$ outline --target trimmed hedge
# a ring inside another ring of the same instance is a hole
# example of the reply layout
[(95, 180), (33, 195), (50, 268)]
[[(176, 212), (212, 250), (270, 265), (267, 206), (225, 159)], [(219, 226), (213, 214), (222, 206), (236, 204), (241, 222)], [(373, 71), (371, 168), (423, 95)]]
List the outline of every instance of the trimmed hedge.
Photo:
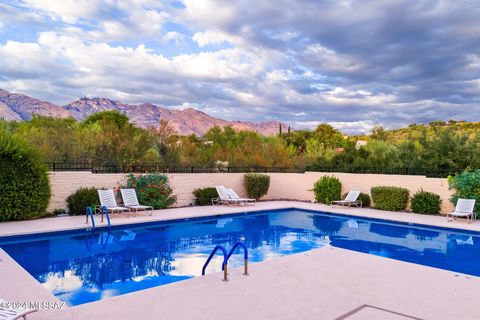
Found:
[(168, 177), (166, 175), (157, 173), (150, 173), (136, 176), (130, 173), (127, 177), (127, 188), (135, 188), (140, 205), (141, 204), (151, 206), (155, 209), (163, 209), (167, 208), (176, 202), (176, 198), (173, 193)]
[(409, 197), (409, 190), (405, 188), (390, 186), (378, 186), (371, 188), (371, 195), (374, 206), (374, 208), (382, 210), (393, 211), (397, 211), (406, 209), (408, 203)]
[(208, 188), (199, 188), (194, 190), (193, 193), (195, 197), (195, 205), (200, 206), (212, 205), (212, 199), (217, 198), (218, 198), (218, 194), (215, 188), (211, 187), (206, 187)]
[[(362, 202), (362, 207), (369, 207), (371, 203), (371, 199), (368, 193), (361, 192), (357, 200), (363, 201)], [(344, 193), (342, 199), (345, 199), (348, 193)]]
[(442, 201), (439, 195), (426, 191), (420, 190), (414, 194), (411, 200), (411, 208), (414, 213), (429, 214), (439, 214)]
[(331, 176), (323, 176), (316, 182), (315, 182), (313, 190), (314, 192), (316, 201), (322, 203), (329, 205), (332, 203), (330, 201), (339, 200), (341, 196), (341, 189), (342, 185), (338, 178)]
[(95, 187), (87, 188), (81, 187), (73, 193), (66, 199), (67, 205), (68, 210), (70, 215), (81, 215), (85, 214), (85, 210), (87, 206), (93, 207), (100, 204), (98, 193), (97, 189)]
[(46, 210), (48, 205), (51, 193), (47, 168), (41, 161), (36, 151), (23, 141), (0, 129), (0, 183), (1, 187), (0, 196), (0, 221), (23, 220), (41, 217), (47, 214)]
[(269, 189), (270, 183), (270, 176), (265, 174), (249, 173), (244, 175), (244, 186), (248, 196), (250, 198), (260, 199), (261, 197), (267, 194)]

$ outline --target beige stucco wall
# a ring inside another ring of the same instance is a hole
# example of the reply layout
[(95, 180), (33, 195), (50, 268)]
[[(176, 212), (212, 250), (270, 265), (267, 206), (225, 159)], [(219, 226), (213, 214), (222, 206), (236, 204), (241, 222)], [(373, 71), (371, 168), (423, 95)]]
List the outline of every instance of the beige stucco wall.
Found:
[(314, 201), (314, 197), (313, 192), (309, 191), (313, 188), (313, 184), (321, 177), (325, 175), (332, 175), (338, 177), (342, 184), (342, 194), (351, 190), (358, 190), (369, 194), (371, 187), (380, 185), (389, 186), (405, 187), (410, 190), (411, 195), (421, 189), (435, 193), (441, 196), (442, 200), (441, 213), (451, 212), (453, 208), (449, 200), (453, 191), (448, 190), (448, 184), (447, 179), (439, 178), (428, 178), (424, 176), (389, 175), (373, 174), (328, 173), (315, 172), (307, 172), (304, 174), (286, 173), (278, 174), (270, 174), (271, 178), (271, 183), (269, 191), (266, 198), (271, 199), (300, 200)]
[[(90, 172), (51, 172), (50, 177), (52, 192), (52, 196), (48, 210), (52, 210), (58, 208), (66, 208), (66, 198), (80, 187), (113, 188), (125, 184), (125, 174), (94, 174)], [(176, 206), (189, 206), (193, 201), (193, 196), (192, 191), (197, 188), (211, 187), (217, 185), (223, 185), (235, 189), (241, 196), (245, 196), (243, 188), (243, 178), (244, 174), (240, 173), (201, 173), (197, 174), (167, 174), (170, 180), (174, 195), (178, 196)]]
[[(337, 176), (342, 183), (342, 193), (354, 189), (368, 193), (371, 187), (381, 185), (401, 186), (409, 189), (412, 194), (421, 189), (439, 194), (443, 198), (442, 212), (448, 212), (453, 209), (449, 201), (452, 192), (448, 190), (448, 184), (446, 179), (434, 178), (427, 178), (423, 176), (412, 176), (390, 175), (333, 173), (308, 172), (304, 174), (290, 173), (270, 173), (271, 183), (269, 191), (265, 198), (273, 200), (280, 199), (314, 201), (313, 192), (309, 191), (320, 177), (327, 174)], [(49, 210), (66, 207), (65, 199), (78, 188), (82, 187), (112, 188), (124, 184), (124, 174), (93, 174), (89, 172), (51, 172), (50, 177), (52, 188), (52, 198), (49, 206)], [(203, 173), (199, 174), (168, 174), (177, 200), (176, 206), (189, 206), (193, 201), (192, 191), (197, 188), (221, 185), (235, 189), (242, 196), (246, 196), (243, 187), (243, 173)]]

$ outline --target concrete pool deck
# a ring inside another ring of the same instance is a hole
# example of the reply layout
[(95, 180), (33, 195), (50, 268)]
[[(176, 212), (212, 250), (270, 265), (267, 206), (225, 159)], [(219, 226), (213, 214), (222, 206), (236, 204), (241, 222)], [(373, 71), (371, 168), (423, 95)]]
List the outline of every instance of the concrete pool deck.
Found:
[[(241, 275), (241, 270), (231, 270), (230, 282), (224, 283), (218, 273), (127, 294), (60, 310), (43, 310), (31, 315), (30, 319), (197, 319), (303, 319), (345, 319), (349, 320), (374, 319), (480, 319), (480, 305), (474, 303), (474, 297), (480, 295), (480, 278), (337, 248), (328, 247), (287, 256), (251, 265), (249, 277)], [(337, 208), (333, 209), (323, 205), (301, 202), (274, 201), (258, 203), (255, 207), (202, 207), (169, 209), (157, 212), (152, 217), (140, 215), (134, 218), (112, 217), (112, 225), (165, 220), (221, 214), (292, 207), (345, 214), (462, 229), (480, 231), (480, 223), (467, 224), (463, 221), (447, 223), (445, 217), (419, 215), (407, 213), (385, 212), (371, 209)], [(11, 301), (59, 301), (0, 249), (0, 298)], [(85, 218), (80, 216), (5, 223), (0, 224), (0, 236), (81, 228), (85, 228)]]

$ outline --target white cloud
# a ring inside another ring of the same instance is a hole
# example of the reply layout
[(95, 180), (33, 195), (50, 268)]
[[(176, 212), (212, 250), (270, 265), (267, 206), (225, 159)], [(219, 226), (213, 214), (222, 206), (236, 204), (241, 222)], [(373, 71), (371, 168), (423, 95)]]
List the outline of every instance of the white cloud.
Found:
[(353, 133), (358, 133), (365, 134), (370, 132), (377, 124), (371, 121), (365, 121), (337, 122), (333, 121), (335, 122), (328, 122), (328, 124), (344, 133), (350, 134)]
[(303, 55), (314, 64), (319, 68), (322, 68), (327, 70), (347, 72), (352, 72), (357, 70), (361, 68), (362, 64), (354, 59), (354, 58), (344, 54), (339, 54), (333, 50), (325, 47), (319, 44), (311, 44), (313, 45), (308, 45)]
[(76, 23), (80, 18), (91, 19), (95, 17), (99, 11), (101, 6), (101, 1), (95, 0), (64, 0), (60, 1), (42, 0), (23, 0), (24, 5), (32, 9), (36, 9), (48, 15), (55, 20), (60, 20), (67, 23)]
[(358, 131), (367, 126), (363, 121), (383, 122), (397, 126), (407, 123), (452, 118), (479, 120), (480, 46), (476, 38), (480, 8), (460, 0), (456, 4), (428, 2), (406, 4), (396, 1), (384, 2), (338, 1), (296, 2), (289, 0), (268, 1), (182, 0), (183, 7), (169, 1), (145, 0), (20, 0), (0, 5), (0, 51), (1, 87), (60, 103), (86, 95), (97, 95), (132, 102), (147, 102), (175, 106), (187, 102), (217, 115), (245, 120), (276, 119), (287, 121), (294, 119), (301, 126), (320, 121), (330, 121), (346, 127), (352, 118)]
[(204, 47), (208, 45), (218, 45), (229, 41), (229, 37), (225, 34), (217, 31), (208, 31), (204, 32), (198, 32), (193, 35), (192, 38), (200, 47)]

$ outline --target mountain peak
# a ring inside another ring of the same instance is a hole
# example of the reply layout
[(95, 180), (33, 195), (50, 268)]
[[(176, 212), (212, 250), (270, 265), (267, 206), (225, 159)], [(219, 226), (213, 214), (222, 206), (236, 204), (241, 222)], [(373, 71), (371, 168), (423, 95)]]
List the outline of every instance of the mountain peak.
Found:
[[(261, 134), (270, 135), (278, 133), (279, 129), (279, 122), (271, 121), (257, 123), (241, 121), (230, 121), (217, 118), (191, 107), (181, 110), (174, 110), (156, 106), (150, 103), (145, 103), (137, 105), (128, 104), (106, 98), (98, 97), (83, 97), (64, 106), (59, 106), (23, 95), (10, 93), (6, 90), (0, 89), (0, 118), (4, 118), (8, 120), (29, 120), (33, 114), (56, 117), (73, 117), (78, 120), (83, 120), (91, 114), (97, 112), (112, 110), (118, 111), (128, 116), (131, 122), (141, 127), (153, 127), (158, 126), (161, 120), (168, 120), (172, 126), (176, 129), (179, 134), (186, 135), (192, 134), (203, 135), (213, 126), (217, 126), (221, 127), (230, 126), (238, 130), (242, 130), (255, 131)], [(288, 128), (283, 123), (282, 128)]]

